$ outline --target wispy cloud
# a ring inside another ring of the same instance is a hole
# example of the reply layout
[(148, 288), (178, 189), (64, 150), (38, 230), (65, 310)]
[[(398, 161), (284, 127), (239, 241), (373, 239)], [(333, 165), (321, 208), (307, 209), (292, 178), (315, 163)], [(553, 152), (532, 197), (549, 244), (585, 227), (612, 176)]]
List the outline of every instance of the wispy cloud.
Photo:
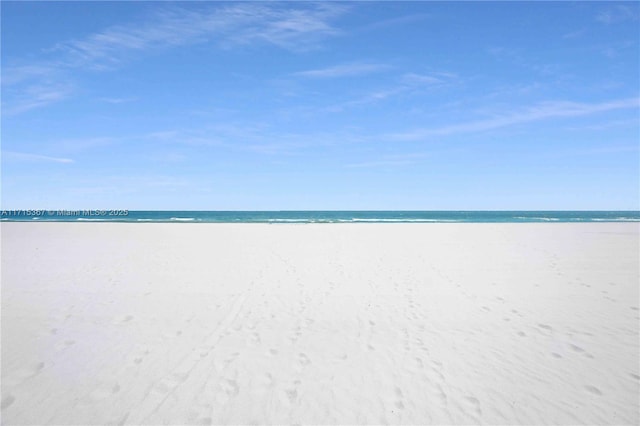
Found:
[(563, 40), (564, 39), (576, 39), (581, 37), (585, 35), (586, 33), (586, 29), (582, 28), (582, 29), (569, 32), (562, 35)]
[(637, 52), (638, 44), (637, 40), (626, 40), (614, 43), (602, 44), (595, 46), (596, 48), (601, 54), (610, 59), (618, 57), (622, 55), (627, 51)]
[(16, 58), (3, 59), (2, 86), (14, 86), (11, 93), (3, 93), (7, 104), (5, 111), (16, 114), (47, 105), (70, 96), (72, 92), (68, 90), (42, 90), (45, 80), (50, 85), (71, 86), (69, 76), (73, 70), (94, 71), (103, 71), (116, 69), (144, 54), (199, 43), (209, 43), (225, 49), (248, 44), (268, 44), (294, 51), (303, 51), (315, 48), (322, 39), (341, 33), (332, 24), (333, 20), (347, 11), (347, 6), (330, 3), (239, 3), (226, 6), (198, 5), (188, 9), (181, 7), (167, 7), (149, 17), (146, 21), (113, 26), (79, 39), (60, 42), (51, 47), (40, 61), (15, 65)]
[(374, 104), (404, 93), (408, 90), (408, 86), (400, 85), (401, 86), (392, 87), (385, 89), (374, 90), (351, 100), (331, 105), (322, 109), (324, 111), (334, 113), (343, 111), (355, 107)]
[(30, 65), (23, 65), (10, 67), (4, 66), (2, 68), (2, 80), (1, 82), (3, 86), (8, 86), (17, 84), (27, 80), (45, 77), (50, 78), (52, 73), (57, 72), (57, 67), (53, 64), (32, 64)]
[(58, 84), (48, 85), (31, 85), (26, 87), (15, 96), (13, 97), (12, 102), (3, 102), (2, 111), (4, 115), (16, 115), (30, 110), (48, 105), (52, 103), (58, 102), (70, 96), (73, 91), (72, 87), (67, 84)]
[(119, 98), (115, 97), (109, 97), (107, 98), (100, 98), (99, 100), (106, 103), (113, 104), (119, 104), (133, 102), (137, 100), (139, 100), (135, 97), (123, 97)]
[[(235, 5), (231, 15), (249, 18), (247, 23), (243, 18), (232, 30), (224, 35), (223, 45), (229, 46), (259, 42), (264, 42), (294, 51), (303, 51), (316, 48), (320, 39), (343, 33), (332, 25), (331, 21), (346, 12), (349, 8), (343, 4), (326, 3), (308, 3), (301, 7), (289, 8), (267, 3), (257, 4)], [(290, 7), (291, 4), (285, 4)]]
[(405, 81), (413, 83), (426, 84), (438, 84), (442, 82), (441, 78), (431, 75), (422, 75), (413, 73), (409, 73), (403, 77)]
[(536, 58), (529, 52), (524, 49), (520, 48), (497, 46), (486, 48), (487, 53), (496, 60), (502, 62), (532, 71), (546, 78), (550, 76), (554, 76), (558, 78), (566, 78), (566, 70), (563, 70), (559, 63), (548, 63)]
[(600, 11), (596, 16), (597, 21), (607, 25), (619, 23), (625, 21), (629, 21), (636, 22), (640, 21), (640, 8), (636, 2), (632, 2), (628, 4), (619, 4), (609, 7), (605, 10)]
[(379, 72), (387, 69), (390, 67), (384, 64), (370, 63), (353, 63), (349, 64), (344, 64), (323, 68), (308, 70), (294, 73), (295, 76), (314, 78), (325, 78), (348, 77)]
[(361, 95), (354, 99), (332, 105), (322, 110), (329, 112), (341, 112), (349, 108), (373, 104), (392, 98), (403, 95), (413, 95), (426, 92), (435, 88), (453, 84), (459, 81), (455, 74), (447, 72), (433, 72), (425, 74), (405, 73), (396, 80), (396, 84), (385, 88), (377, 89)]
[(433, 136), (444, 136), (454, 134), (486, 131), (524, 123), (556, 118), (573, 117), (583, 116), (612, 110), (640, 108), (640, 98), (631, 98), (599, 103), (557, 102), (547, 102), (513, 113), (502, 114), (492, 118), (461, 123), (440, 127), (416, 129), (406, 132), (389, 135), (391, 139), (405, 141), (418, 140)]
[(157, 131), (137, 138), (152, 141), (158, 145), (162, 144), (163, 148), (184, 146), (203, 147), (233, 151), (241, 151), (264, 155), (297, 156), (320, 148), (362, 142), (364, 138), (357, 134), (344, 130), (321, 132), (291, 132), (285, 129), (275, 128), (268, 124), (257, 122), (239, 122), (232, 123), (209, 125), (201, 128), (185, 130), (181, 129)]
[(588, 124), (581, 126), (570, 127), (570, 129), (575, 130), (594, 130), (596, 131), (605, 130), (622, 127), (636, 127), (636, 128), (640, 126), (640, 121), (637, 117), (629, 119), (613, 120), (606, 120), (608, 121), (598, 123), (590, 122)]
[(5, 160), (30, 161), (44, 162), (65, 163), (73, 163), (75, 160), (69, 158), (55, 157), (36, 154), (11, 151), (2, 151), (2, 158)]
[(79, 40), (75, 40), (58, 44), (54, 49), (68, 54), (67, 62), (74, 65), (95, 67), (99, 68), (112, 66), (122, 61), (131, 53), (198, 43), (213, 42), (225, 47), (258, 42), (271, 44), (284, 48), (297, 50), (311, 47), (318, 38), (335, 34), (339, 32), (329, 22), (347, 9), (343, 6), (332, 4), (307, 4), (293, 8), (277, 4), (249, 3), (220, 7), (212, 7), (188, 9), (180, 8), (168, 8), (156, 14), (146, 22), (112, 27)]
[(446, 72), (433, 72), (424, 74), (410, 73), (403, 75), (403, 80), (406, 84), (417, 85), (437, 85), (441, 84), (450, 83), (458, 78), (455, 74)]

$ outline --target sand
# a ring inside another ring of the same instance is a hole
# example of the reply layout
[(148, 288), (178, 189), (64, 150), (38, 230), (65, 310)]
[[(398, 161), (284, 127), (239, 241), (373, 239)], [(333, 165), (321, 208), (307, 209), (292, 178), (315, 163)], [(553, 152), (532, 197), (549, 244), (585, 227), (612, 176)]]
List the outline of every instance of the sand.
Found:
[(2, 223), (2, 423), (7, 425), (154, 424), (639, 424), (639, 310), (639, 225), (635, 223), (561, 224), (309, 224), (305, 225), (213, 224)]

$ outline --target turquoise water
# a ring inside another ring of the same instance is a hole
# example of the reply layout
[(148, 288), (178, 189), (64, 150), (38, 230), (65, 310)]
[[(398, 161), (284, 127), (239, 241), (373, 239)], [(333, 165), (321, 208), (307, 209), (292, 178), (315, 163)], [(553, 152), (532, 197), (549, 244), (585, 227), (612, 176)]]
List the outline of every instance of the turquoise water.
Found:
[(436, 223), (458, 222), (481, 223), (521, 223), (546, 222), (640, 222), (640, 211), (150, 211), (106, 210), (2, 210), (1, 221), (51, 221), (74, 222), (163, 222), (186, 223), (304, 223)]

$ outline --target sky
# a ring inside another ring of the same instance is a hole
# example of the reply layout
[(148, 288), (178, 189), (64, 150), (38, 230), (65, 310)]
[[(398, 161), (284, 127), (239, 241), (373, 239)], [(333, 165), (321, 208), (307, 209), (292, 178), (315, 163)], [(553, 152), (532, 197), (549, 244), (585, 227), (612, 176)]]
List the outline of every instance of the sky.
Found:
[(640, 2), (128, 2), (1, 2), (2, 208), (177, 210), (640, 210)]

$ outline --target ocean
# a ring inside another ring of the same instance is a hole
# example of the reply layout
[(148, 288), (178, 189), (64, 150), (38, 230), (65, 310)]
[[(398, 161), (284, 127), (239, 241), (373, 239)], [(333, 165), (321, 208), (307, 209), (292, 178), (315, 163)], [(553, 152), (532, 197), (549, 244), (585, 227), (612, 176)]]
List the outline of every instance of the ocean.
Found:
[(519, 223), (554, 222), (640, 222), (640, 211), (149, 211), (127, 210), (1, 210), (1, 221), (104, 222), (127, 222), (131, 223), (158, 222), (185, 223), (367, 223)]

